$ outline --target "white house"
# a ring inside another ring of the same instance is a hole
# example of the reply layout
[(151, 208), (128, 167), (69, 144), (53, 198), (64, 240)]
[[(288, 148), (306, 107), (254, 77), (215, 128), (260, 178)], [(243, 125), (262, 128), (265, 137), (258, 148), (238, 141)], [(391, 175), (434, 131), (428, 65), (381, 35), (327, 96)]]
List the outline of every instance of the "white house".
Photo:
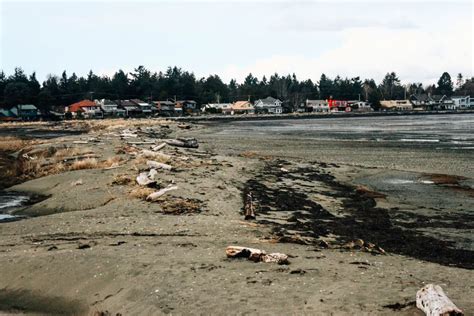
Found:
[(380, 101), (380, 102), (382, 109), (386, 110), (405, 111), (409, 111), (413, 110), (413, 107), (410, 101), (411, 100), (382, 100), (384, 101)]
[(373, 110), (369, 102), (356, 100), (352, 100), (354, 101), (348, 101), (348, 105), (350, 106), (353, 111), (364, 112), (366, 112), (373, 111)]
[(100, 106), (105, 116), (124, 116), (125, 114), (125, 110), (123, 109), (118, 108), (118, 104), (111, 100), (107, 99), (102, 99), (98, 100), (95, 100), (95, 103)]
[(325, 100), (311, 100), (307, 99), (306, 102), (306, 108), (308, 108), (312, 109), (312, 112), (328, 112), (330, 111), (328, 102)]
[(283, 112), (282, 103), (283, 102), (279, 100), (269, 96), (268, 98), (262, 99), (257, 100), (254, 104), (255, 111), (258, 113), (281, 114)]
[(471, 104), (470, 96), (452, 96), (451, 98), (453, 102), (453, 110), (464, 110), (470, 108)]
[(232, 103), (211, 103), (204, 105), (203, 110), (205, 112), (211, 113), (214, 112), (216, 113), (221, 112), (221, 113), (226, 112), (227, 109), (231, 109), (232, 105)]

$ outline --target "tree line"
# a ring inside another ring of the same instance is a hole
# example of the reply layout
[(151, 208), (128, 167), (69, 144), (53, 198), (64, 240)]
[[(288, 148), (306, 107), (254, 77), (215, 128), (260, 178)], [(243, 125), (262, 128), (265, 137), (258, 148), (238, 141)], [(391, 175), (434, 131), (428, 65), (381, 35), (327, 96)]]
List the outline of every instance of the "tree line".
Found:
[(474, 78), (464, 80), (462, 74), (458, 74), (455, 84), (447, 72), (442, 74), (436, 85), (424, 86), (420, 83), (401, 84), (400, 80), (395, 72), (387, 73), (379, 84), (373, 79), (350, 78), (337, 76), (332, 78), (322, 74), (318, 81), (314, 82), (310, 79), (298, 80), (295, 74), (283, 76), (276, 73), (268, 78), (264, 76), (260, 79), (250, 74), (239, 84), (235, 79), (225, 84), (217, 74), (197, 79), (193, 73), (177, 67), (170, 67), (164, 72), (153, 72), (140, 65), (130, 73), (119, 70), (112, 76), (99, 76), (90, 71), (86, 77), (78, 77), (74, 72), (69, 76), (65, 70), (60, 76), (49, 75), (43, 83), (39, 83), (34, 72), (29, 76), (20, 68), (15, 68), (14, 73), (8, 76), (0, 70), (0, 106), (9, 107), (19, 104), (34, 104), (44, 111), (59, 106), (65, 106), (84, 99), (128, 99), (137, 98), (149, 101), (172, 99), (182, 100), (193, 99), (199, 104), (214, 103), (225, 103), (248, 99), (252, 101), (269, 96), (282, 100), (285, 107), (294, 108), (308, 99), (323, 99), (359, 100), (369, 101), (376, 109), (380, 104), (380, 100), (403, 99), (411, 95), (424, 93), (452, 95), (474, 95)]

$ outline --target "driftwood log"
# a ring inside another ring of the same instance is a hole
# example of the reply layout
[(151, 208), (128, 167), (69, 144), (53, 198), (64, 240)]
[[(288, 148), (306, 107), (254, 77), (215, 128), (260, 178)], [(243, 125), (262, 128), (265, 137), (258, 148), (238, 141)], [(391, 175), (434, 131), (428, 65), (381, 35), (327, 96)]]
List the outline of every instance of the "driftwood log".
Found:
[(167, 187), (162, 189), (151, 194), (147, 196), (146, 200), (150, 201), (154, 201), (156, 200), (166, 193), (173, 190), (177, 190), (179, 188), (176, 186), (169, 186)]
[(150, 160), (149, 159), (146, 163), (149, 168), (154, 168), (158, 169), (171, 170), (172, 168), (172, 166), (168, 164), (163, 163)]
[(141, 151), (141, 155), (146, 158), (157, 158), (165, 160), (170, 160), (171, 158), (171, 156), (163, 153), (151, 151), (146, 149), (144, 149)]
[(198, 141), (194, 138), (176, 138), (178, 139), (174, 139), (166, 140), (166, 142), (167, 144), (172, 146), (188, 148), (198, 148), (199, 146)]
[(431, 316), (464, 315), (462, 310), (457, 307), (447, 296), (439, 285), (428, 284), (417, 292), (416, 297), (416, 304), (417, 308), (421, 309), (427, 316)]
[(272, 253), (268, 254), (263, 250), (253, 248), (237, 246), (228, 246), (226, 249), (226, 253), (227, 257), (234, 258), (246, 258), (249, 260), (256, 262), (274, 263), (283, 264), (289, 264), (288, 257), (286, 254), (278, 253)]
[(167, 144), (165, 143), (163, 143), (158, 145), (152, 146), (151, 145), (151, 149), (154, 151), (158, 151), (165, 147)]
[(253, 197), (251, 192), (248, 192), (246, 196), (244, 208), (245, 212), (245, 220), (255, 219), (256, 218), (255, 213), (255, 209), (253, 203)]

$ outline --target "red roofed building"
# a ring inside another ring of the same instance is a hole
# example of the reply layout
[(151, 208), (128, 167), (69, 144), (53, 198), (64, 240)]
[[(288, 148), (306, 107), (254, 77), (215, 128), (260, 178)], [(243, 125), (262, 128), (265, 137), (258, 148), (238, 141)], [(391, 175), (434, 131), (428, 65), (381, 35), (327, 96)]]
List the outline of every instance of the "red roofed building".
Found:
[(89, 100), (83, 100), (79, 102), (77, 102), (66, 107), (65, 112), (71, 112), (75, 118), (76, 117), (78, 116), (78, 113), (82, 113), (85, 118), (103, 117), (103, 115), (99, 104), (97, 104), (93, 101)]

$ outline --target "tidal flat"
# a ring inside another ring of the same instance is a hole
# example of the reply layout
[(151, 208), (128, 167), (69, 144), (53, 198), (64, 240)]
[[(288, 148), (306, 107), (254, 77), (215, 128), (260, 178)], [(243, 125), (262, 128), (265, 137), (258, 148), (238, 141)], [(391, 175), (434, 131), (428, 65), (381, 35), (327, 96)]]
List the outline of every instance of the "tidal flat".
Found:
[[(474, 278), (473, 219), (473, 201), (474, 115), (436, 115), (419, 117), (336, 118), (305, 120), (183, 123), (167, 120), (88, 121), (63, 125), (70, 134), (34, 141), (8, 153), (8, 163), (17, 173), (7, 173), (21, 181), (5, 191), (46, 197), (33, 204), (10, 209), (8, 214), (22, 216), (21, 220), (0, 223), (0, 309), (5, 312), (29, 314), (91, 314), (107, 311), (113, 314), (203, 314), (244, 313), (271, 314), (284, 312), (295, 314), (386, 314), (423, 315), (414, 305), (416, 291), (428, 283), (441, 284), (452, 300), (467, 312), (474, 309), (471, 297)], [(134, 181), (138, 175), (149, 170), (146, 151), (168, 139), (197, 138), (200, 148), (184, 148), (167, 145), (160, 149), (160, 161), (173, 168), (158, 170), (155, 187), (142, 188)], [(289, 266), (226, 258), (225, 249), (230, 244), (289, 254)], [(245, 195), (253, 193), (256, 212), (256, 220), (245, 221), (243, 214)], [(171, 185), (178, 187), (152, 202), (145, 200), (149, 193)], [(0, 125), (0, 135), (14, 137), (21, 126)], [(34, 127), (61, 131), (61, 124)]]

